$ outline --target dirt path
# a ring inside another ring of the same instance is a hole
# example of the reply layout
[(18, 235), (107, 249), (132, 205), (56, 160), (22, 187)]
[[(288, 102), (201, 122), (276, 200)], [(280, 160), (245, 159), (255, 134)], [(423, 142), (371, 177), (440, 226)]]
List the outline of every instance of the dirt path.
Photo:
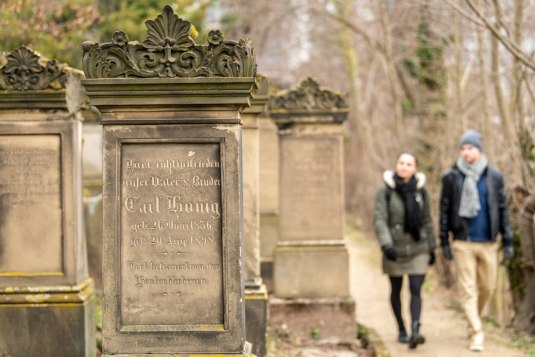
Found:
[[(432, 276), (427, 280), (424, 286), (422, 320), (421, 332), (425, 335), (427, 342), (414, 350), (409, 350), (407, 345), (397, 343), (397, 327), (389, 305), (389, 285), (386, 277), (380, 269), (380, 251), (376, 243), (352, 233), (348, 243), (350, 251), (351, 267), (351, 289), (357, 305), (357, 321), (374, 329), (383, 340), (389, 352), (391, 357), (419, 356), (432, 357), (518, 357), (528, 355), (511, 346), (508, 339), (502, 331), (495, 327), (485, 324), (485, 351), (481, 353), (470, 352), (467, 348), (466, 325), (461, 314), (450, 307), (451, 303), (446, 291), (436, 283)], [(408, 306), (408, 295), (403, 297), (404, 311), (404, 316), (407, 326), (409, 321)], [(408, 290), (404, 284), (404, 291)]]

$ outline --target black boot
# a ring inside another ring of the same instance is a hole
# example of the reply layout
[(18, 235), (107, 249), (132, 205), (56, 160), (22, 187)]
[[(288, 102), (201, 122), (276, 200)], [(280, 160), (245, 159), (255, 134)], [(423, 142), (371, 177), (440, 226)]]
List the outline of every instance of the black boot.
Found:
[(409, 341), (409, 348), (414, 349), (416, 348), (418, 344), (422, 344), (425, 343), (425, 337), (419, 333), (420, 324), (419, 320), (415, 320), (412, 324), (412, 334)]
[(404, 326), (403, 326), (399, 328), (398, 342), (403, 343), (409, 343), (410, 338), (409, 337)]

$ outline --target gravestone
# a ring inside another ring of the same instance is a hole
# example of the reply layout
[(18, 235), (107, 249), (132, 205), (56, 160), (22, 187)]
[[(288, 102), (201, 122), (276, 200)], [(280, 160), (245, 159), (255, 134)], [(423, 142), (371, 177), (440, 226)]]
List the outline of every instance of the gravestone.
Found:
[(103, 237), (104, 241), (103, 274), (103, 356), (205, 356), (249, 356), (249, 346), (245, 339), (243, 271), (241, 229), (242, 224), (240, 158), (241, 131), (239, 110), (249, 105), (256, 68), (253, 50), (248, 41), (226, 41), (219, 30), (209, 32), (207, 45), (196, 44), (191, 37), (195, 30), (190, 23), (179, 18), (167, 5), (157, 19), (147, 21), (148, 37), (142, 42), (130, 41), (124, 32), (115, 32), (110, 43), (83, 42), (83, 64), (87, 79), (83, 81), (93, 105), (101, 112), (103, 130)]
[(274, 275), (274, 293), (277, 298), (270, 305), (270, 324), (286, 324), (292, 332), (305, 338), (310, 338), (313, 330), (315, 338), (335, 336), (349, 339), (355, 337), (354, 302), (350, 295), (348, 251), (343, 237), (344, 209), (342, 142), (342, 124), (347, 116), (348, 108), (342, 96), (331, 91), (320, 88), (316, 82), (309, 78), (299, 84), (296, 89), (273, 96), (270, 100), (271, 116), (279, 128), (280, 148), (280, 204), (279, 237), (275, 250)]
[(0, 54), (0, 356), (78, 356), (95, 357), (96, 351), (94, 309), (95, 303), (92, 279), (88, 278), (86, 244), (83, 232), (81, 178), (81, 121), (85, 115), (83, 87), (79, 84), (82, 73), (54, 60), (48, 60), (23, 45), (4, 56)]
[(251, 107), (244, 110), (241, 116), (243, 125), (243, 140), (242, 144), (243, 172), (244, 239), (245, 251), (245, 300), (246, 334), (247, 340), (253, 344), (253, 352), (258, 356), (264, 356), (266, 352), (267, 297), (267, 291), (260, 274), (260, 247), (259, 224), (259, 126), (260, 116), (266, 112), (268, 99), (267, 90), (267, 78), (258, 75), (252, 97)]
[(261, 273), (264, 282), (269, 292), (273, 291), (273, 263), (274, 251), (278, 238), (279, 200), (279, 141), (277, 128), (268, 112), (261, 116), (259, 121), (260, 165), (260, 239)]

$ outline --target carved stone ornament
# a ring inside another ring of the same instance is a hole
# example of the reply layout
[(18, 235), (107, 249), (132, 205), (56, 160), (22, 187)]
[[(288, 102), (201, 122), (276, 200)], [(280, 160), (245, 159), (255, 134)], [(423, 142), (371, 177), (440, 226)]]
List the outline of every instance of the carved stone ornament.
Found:
[(345, 99), (342, 95), (326, 89), (322, 89), (316, 81), (311, 78), (308, 78), (300, 82), (295, 90), (286, 91), (279, 95), (270, 97), (269, 110), (286, 110), (309, 111), (328, 111), (347, 110), (348, 106)]
[(0, 52), (0, 89), (5, 90), (23, 91), (52, 89), (57, 90), (64, 89), (67, 82), (67, 75), (69, 67), (65, 64), (61, 64), (54, 60), (49, 60), (25, 46), (22, 46), (5, 55)]
[(225, 40), (220, 30), (211, 31), (208, 35), (208, 45), (200, 45), (195, 43), (192, 37), (194, 28), (190, 22), (182, 20), (175, 14), (170, 6), (165, 6), (162, 13), (158, 15), (156, 19), (146, 21), (148, 37), (141, 44), (137, 41), (130, 41), (125, 33), (119, 31), (114, 33), (110, 42), (100, 44), (89, 41), (83, 42), (83, 68), (87, 78), (103, 78), (136, 77), (140, 78), (161, 77), (171, 78), (182, 77), (254, 77), (256, 73), (256, 62), (253, 48), (248, 40), (233, 41)]

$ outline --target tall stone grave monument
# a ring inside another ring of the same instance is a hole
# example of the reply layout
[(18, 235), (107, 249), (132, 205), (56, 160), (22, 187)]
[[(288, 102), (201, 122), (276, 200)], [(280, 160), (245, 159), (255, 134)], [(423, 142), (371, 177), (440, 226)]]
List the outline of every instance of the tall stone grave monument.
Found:
[(268, 100), (267, 89), (267, 78), (258, 75), (252, 98), (251, 107), (245, 109), (242, 114), (243, 132), (243, 142), (242, 146), (243, 168), (244, 223), (243, 227), (245, 251), (245, 297), (246, 319), (246, 337), (253, 345), (253, 352), (258, 356), (264, 356), (266, 352), (267, 297), (267, 291), (260, 274), (260, 247), (259, 224), (259, 121), (262, 114), (266, 113)]
[(241, 203), (240, 146), (241, 142), (240, 109), (249, 105), (256, 67), (253, 51), (248, 41), (225, 41), (220, 31), (210, 31), (207, 45), (196, 44), (191, 36), (195, 31), (190, 22), (180, 19), (167, 5), (157, 19), (147, 21), (148, 35), (144, 42), (130, 41), (124, 32), (115, 32), (110, 43), (83, 42), (83, 64), (87, 79), (83, 81), (93, 105), (101, 112), (103, 129), (103, 232), (104, 246), (103, 269), (103, 351), (105, 356), (248, 356), (249, 345), (245, 340), (243, 266), (241, 234), (242, 212)]
[(84, 93), (79, 81), (82, 73), (52, 60), (48, 60), (25, 46), (16, 49), (6, 55), (0, 55), (0, 356), (79, 356), (94, 357), (96, 352), (93, 284), (87, 273), (86, 243), (83, 233), (81, 179), (81, 136)]
[(294, 334), (308, 337), (313, 330), (315, 337), (337, 336), (344, 338), (355, 338), (354, 300), (350, 297), (348, 251), (343, 237), (344, 207), (342, 144), (342, 123), (347, 118), (348, 108), (342, 96), (331, 91), (320, 88), (317, 82), (309, 78), (299, 84), (295, 89), (270, 98), (271, 116), (279, 128), (280, 150), (280, 234), (275, 250), (274, 273), (274, 292), (277, 297), (270, 306), (270, 324), (285, 323)]
[(274, 250), (278, 239), (279, 199), (279, 140), (277, 127), (267, 112), (261, 115), (259, 122), (260, 164), (259, 170), (260, 174), (260, 245), (261, 273), (264, 283), (269, 291), (273, 291), (273, 264)]

